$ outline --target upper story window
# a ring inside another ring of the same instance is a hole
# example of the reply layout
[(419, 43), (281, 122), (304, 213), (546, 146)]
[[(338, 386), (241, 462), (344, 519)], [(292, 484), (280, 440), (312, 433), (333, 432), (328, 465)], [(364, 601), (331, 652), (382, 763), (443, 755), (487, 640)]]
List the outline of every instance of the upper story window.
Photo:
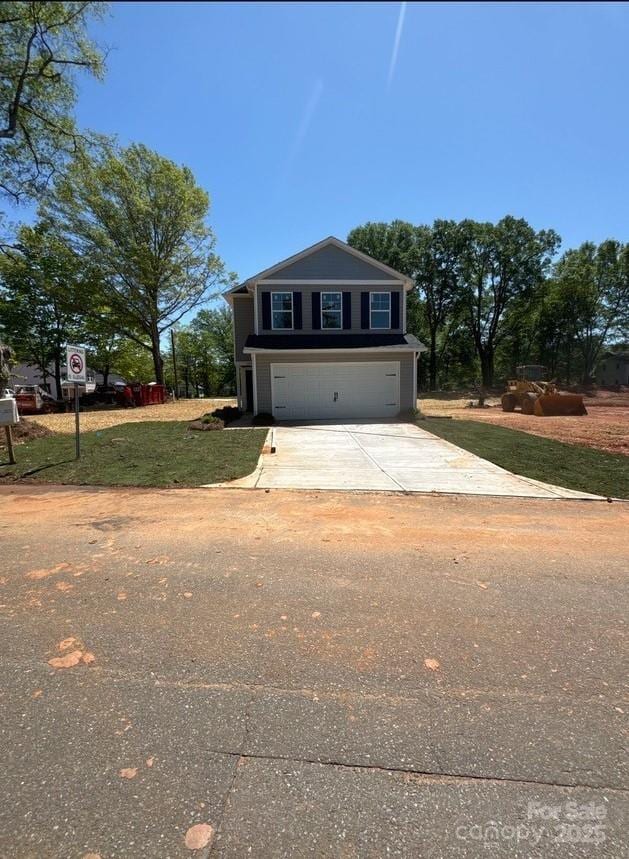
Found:
[(321, 292), (321, 329), (342, 329), (342, 292)]
[(375, 329), (389, 329), (391, 326), (391, 292), (371, 292), (370, 297), (370, 328)]
[(277, 330), (293, 329), (293, 296), (292, 292), (272, 292), (271, 297), (272, 323), (272, 329)]

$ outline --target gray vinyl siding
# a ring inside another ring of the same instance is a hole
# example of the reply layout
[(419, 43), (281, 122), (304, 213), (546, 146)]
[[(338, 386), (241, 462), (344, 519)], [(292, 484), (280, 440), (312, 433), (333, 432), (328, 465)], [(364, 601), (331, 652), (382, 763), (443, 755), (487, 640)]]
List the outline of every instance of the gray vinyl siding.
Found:
[(292, 330), (283, 330), (276, 333), (289, 334), (293, 333), (304, 334), (312, 333), (316, 330), (312, 326), (312, 292), (351, 292), (351, 318), (352, 324), (351, 331), (347, 329), (325, 329), (322, 333), (332, 336), (336, 334), (358, 333), (365, 332), (361, 327), (361, 292), (365, 291), (386, 292), (398, 292), (400, 296), (400, 327), (393, 329), (377, 329), (377, 333), (388, 333), (402, 331), (404, 316), (404, 304), (405, 298), (403, 288), (398, 286), (371, 286), (363, 282), (354, 285), (348, 286), (331, 286), (320, 283), (314, 283), (306, 286), (287, 283), (285, 287), (281, 286), (267, 287), (260, 285), (256, 288), (256, 299), (258, 303), (259, 334), (273, 333), (272, 329), (263, 329), (262, 300), (261, 296), (263, 292), (283, 291), (302, 292), (302, 329), (298, 331)]
[(278, 280), (305, 279), (338, 279), (379, 280), (391, 279), (387, 272), (370, 263), (360, 259), (348, 252), (333, 245), (329, 245), (269, 275), (270, 278)]
[(360, 353), (352, 354), (348, 349), (341, 353), (332, 354), (318, 353), (256, 354), (256, 377), (258, 413), (271, 413), (272, 409), (271, 382), (270, 364), (287, 363), (308, 363), (361, 362), (400, 361), (400, 408), (402, 412), (416, 407), (416, 394), (413, 390), (414, 368), (415, 354), (406, 352), (400, 353), (385, 351), (378, 353)]
[(249, 362), (251, 356), (243, 354), (242, 350), (247, 337), (251, 334), (255, 333), (254, 328), (254, 304), (253, 297), (245, 296), (247, 297), (234, 297), (233, 302), (234, 334), (234, 347), (235, 361), (242, 361)]

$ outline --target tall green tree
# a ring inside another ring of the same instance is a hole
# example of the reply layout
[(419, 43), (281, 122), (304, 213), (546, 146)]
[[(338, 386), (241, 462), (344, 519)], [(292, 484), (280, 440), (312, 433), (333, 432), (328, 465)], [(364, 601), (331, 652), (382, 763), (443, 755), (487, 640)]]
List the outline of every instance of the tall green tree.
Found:
[(146, 350), (133, 341), (121, 337), (117, 342), (115, 348), (115, 354), (111, 361), (111, 369), (123, 377), (126, 381), (145, 382), (151, 378), (153, 371), (153, 364), (151, 356)]
[(8, 346), (0, 341), (0, 396), (4, 396), (4, 388), (9, 387), (10, 377), (10, 372), (13, 361), (13, 350)]
[(76, 98), (76, 75), (80, 70), (100, 78), (103, 72), (103, 55), (88, 35), (87, 29), (90, 20), (103, 14), (105, 4), (89, 2), (0, 2), (0, 192), (15, 202), (40, 195), (59, 166), (88, 139), (76, 129), (73, 113)]
[(152, 356), (156, 381), (163, 384), (164, 378), (160, 341), (163, 334), (186, 314), (225, 288), (231, 280), (215, 251), (215, 238), (206, 221), (209, 210), (209, 195), (197, 185), (191, 172), (142, 145), (133, 145), (118, 152), (107, 148), (97, 156), (79, 155), (63, 176), (58, 179), (45, 207), (65, 240), (98, 271), (99, 302), (105, 307), (115, 329), (148, 350)]
[(80, 260), (56, 235), (47, 223), (41, 222), (34, 227), (23, 227), (19, 232), (17, 245), (14, 253), (0, 257), (0, 325), (4, 330), (4, 336), (14, 349), (18, 359), (39, 367), (45, 384), (51, 362), (58, 393), (61, 389), (61, 366), (65, 359), (64, 349), (67, 342), (80, 341), (83, 336), (78, 309), (81, 294), (85, 292), (84, 267)]
[(475, 222), (468, 220), (461, 223), (462, 236), (461, 271), (467, 320), (479, 360), (483, 386), (493, 386), (496, 349), (509, 331), (504, 321), (517, 302), (528, 301), (534, 290), (543, 280), (551, 265), (552, 257), (560, 243), (560, 237), (552, 230), (536, 231), (523, 219), (506, 216), (496, 224)]
[[(85, 323), (82, 341), (87, 350), (88, 364), (96, 372), (102, 374), (103, 380), (102, 385), (109, 385), (109, 375), (114, 371), (127, 379), (137, 381), (146, 381), (152, 374), (152, 364), (147, 353), (132, 341), (125, 337), (112, 332), (108, 324), (99, 325), (94, 316), (88, 316)], [(136, 367), (138, 351), (142, 353), (144, 373), (138, 375)], [(122, 365), (126, 368), (133, 367), (133, 371), (128, 374), (121, 370)]]
[(557, 264), (555, 272), (555, 301), (563, 307), (565, 315), (570, 321), (574, 338), (581, 357), (582, 382), (587, 382), (592, 378), (597, 361), (607, 340), (611, 338), (626, 338), (629, 327), (629, 244), (624, 245), (614, 240), (606, 240), (599, 245), (589, 242), (582, 244), (579, 248), (566, 251)]
[(439, 355), (445, 350), (450, 330), (457, 321), (461, 298), (459, 265), (461, 250), (461, 229), (454, 221), (438, 220), (431, 226), (415, 226), (405, 221), (394, 221), (390, 223), (368, 223), (352, 230), (348, 237), (348, 243), (415, 280), (416, 294), (408, 296), (408, 306), (412, 311), (407, 316), (407, 328), (409, 332), (422, 337), (426, 334), (429, 348), (429, 363), (428, 378), (430, 390), (436, 390)]
[(439, 354), (443, 353), (447, 345), (449, 337), (459, 323), (462, 300), (462, 293), (460, 277), (460, 261), (463, 244), (462, 230), (456, 222), (445, 220), (436, 220), (431, 227), (417, 227), (417, 269), (415, 275), (416, 284), (422, 297), (429, 337), (429, 390), (436, 390)]
[(396, 270), (403, 274), (414, 278), (417, 270), (417, 236), (416, 229), (411, 223), (400, 220), (395, 220), (390, 223), (380, 222), (368, 222), (351, 230), (347, 238), (348, 244)]
[(537, 318), (534, 327), (534, 335), (533, 354), (534, 360), (547, 367), (550, 378), (561, 380), (570, 385), (576, 377), (582, 378), (583, 370), (578, 352), (575, 332), (577, 319), (571, 293), (553, 277), (548, 277), (538, 291)]
[(202, 345), (202, 358), (205, 368), (214, 368), (214, 391), (219, 393), (226, 388), (235, 390), (236, 380), (236, 370), (234, 362), (234, 350), (232, 316), (230, 307), (220, 307), (200, 310), (190, 326), (190, 330), (198, 337)]

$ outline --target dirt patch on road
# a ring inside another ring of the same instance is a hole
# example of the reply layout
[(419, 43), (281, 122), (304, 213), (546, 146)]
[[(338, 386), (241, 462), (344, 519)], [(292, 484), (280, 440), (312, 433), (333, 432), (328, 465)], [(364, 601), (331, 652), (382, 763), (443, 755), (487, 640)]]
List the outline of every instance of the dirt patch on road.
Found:
[(573, 444), (578, 444), (608, 452), (629, 455), (629, 393), (623, 392), (619, 393), (608, 391), (584, 398), (588, 414), (580, 417), (540, 417), (524, 415), (519, 412), (506, 413), (501, 410), (499, 398), (490, 398), (486, 409), (469, 408), (469, 402), (474, 398), (470, 395), (458, 394), (431, 395), (420, 399), (421, 410), (428, 416), (449, 417), (454, 419), (486, 422)]
[[(626, 546), (617, 537), (629, 527), (629, 507), (623, 504), (486, 497), (406, 497), (395, 494), (272, 490), (268, 492), (232, 489), (162, 490), (123, 489), (71, 489), (67, 487), (0, 488), (0, 507), (5, 522), (17, 532), (25, 522), (36, 520), (40, 529), (53, 532), (70, 520), (79, 533), (84, 528), (86, 537), (98, 533), (94, 523), (112, 516), (128, 516), (128, 524), (107, 543), (106, 555), (113, 551), (114, 539), (123, 538), (142, 551), (133, 552), (134, 561), (148, 568), (167, 567), (172, 560), (166, 549), (175, 533), (178, 539), (221, 552), (234, 542), (250, 546), (254, 558), (265, 545), (308, 554), (309, 547), (333, 552), (417, 552), (418, 564), (427, 549), (451, 556), (454, 569), (462, 558), (508, 548), (509, 553), (526, 553), (542, 533), (553, 535), (545, 555), (568, 550), (583, 561), (593, 552), (605, 551), (608, 560), (626, 555)], [(593, 549), (592, 534), (597, 534), (597, 548)], [(576, 515), (581, 527), (575, 529)]]
[[(81, 429), (85, 431), (100, 430), (130, 422), (161, 421), (176, 421), (193, 420), (210, 411), (226, 405), (237, 405), (234, 398), (213, 398), (209, 399), (183, 399), (176, 402), (169, 402), (162, 405), (156, 405), (134, 408), (124, 408), (81, 412)], [(39, 415), (36, 423), (57, 433), (70, 434), (74, 432), (74, 413)]]

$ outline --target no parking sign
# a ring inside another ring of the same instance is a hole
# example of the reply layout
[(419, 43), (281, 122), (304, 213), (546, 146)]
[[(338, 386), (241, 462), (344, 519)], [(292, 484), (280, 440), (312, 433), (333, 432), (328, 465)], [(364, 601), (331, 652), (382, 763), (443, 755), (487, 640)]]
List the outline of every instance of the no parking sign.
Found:
[(84, 348), (67, 345), (66, 350), (66, 377), (68, 382), (86, 384), (86, 353)]
[(75, 425), (75, 441), (76, 459), (80, 459), (80, 437), (79, 414), (79, 385), (85, 385), (87, 380), (86, 369), (86, 353), (85, 348), (68, 345), (66, 347), (66, 378), (68, 382), (74, 383)]

